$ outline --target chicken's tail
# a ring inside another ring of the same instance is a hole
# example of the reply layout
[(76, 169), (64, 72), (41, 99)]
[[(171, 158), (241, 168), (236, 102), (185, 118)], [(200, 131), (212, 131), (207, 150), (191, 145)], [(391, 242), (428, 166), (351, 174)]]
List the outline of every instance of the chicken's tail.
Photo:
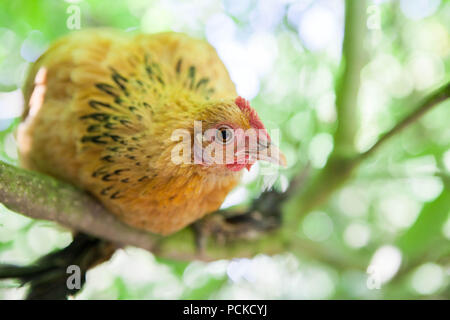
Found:
[(57, 300), (66, 299), (68, 296), (76, 294), (82, 287), (86, 279), (86, 271), (96, 265), (109, 259), (116, 248), (112, 243), (81, 233), (77, 233), (69, 246), (61, 250), (46, 255), (38, 260), (30, 266), (0, 265), (0, 279), (14, 278), (19, 280), (22, 285), (29, 285), (29, 290), (25, 299), (32, 300), (47, 300), (45, 299)]

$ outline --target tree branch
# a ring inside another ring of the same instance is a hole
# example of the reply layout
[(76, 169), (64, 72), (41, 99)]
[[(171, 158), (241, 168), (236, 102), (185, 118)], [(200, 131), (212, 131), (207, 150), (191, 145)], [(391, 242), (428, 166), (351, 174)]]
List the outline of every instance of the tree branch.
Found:
[(358, 117), (357, 100), (360, 83), (360, 76), (361, 70), (365, 63), (366, 57), (364, 46), (364, 42), (366, 30), (366, 0), (361, 0), (355, 1), (351, 0), (347, 0), (345, 7), (345, 28), (342, 51), (342, 56), (340, 69), (340, 73), (337, 79), (335, 93), (336, 93), (337, 127), (334, 138), (334, 153), (341, 155), (350, 155), (355, 153), (355, 138), (358, 128)]

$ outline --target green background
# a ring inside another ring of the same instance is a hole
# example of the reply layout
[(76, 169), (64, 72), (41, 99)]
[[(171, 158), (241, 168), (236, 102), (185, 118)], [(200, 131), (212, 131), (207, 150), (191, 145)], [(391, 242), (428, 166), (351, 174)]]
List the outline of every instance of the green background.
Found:
[[(89, 272), (87, 284), (77, 298), (84, 299), (253, 299), (337, 299), (450, 298), (449, 280), (450, 270), (450, 105), (447, 100), (386, 143), (374, 156), (365, 160), (350, 180), (333, 192), (329, 200), (306, 215), (299, 225), (296, 235), (303, 246), (294, 252), (270, 256), (261, 254), (251, 259), (222, 260), (209, 263), (162, 260), (143, 250), (132, 248), (117, 251), (112, 259)], [(337, 115), (336, 98), (342, 88), (339, 82), (344, 24), (344, 1), (333, 0), (231, 1), (154, 1), (132, 0), (123, 1), (1, 0), (0, 5), (0, 159), (17, 165), (17, 154), (13, 132), (19, 122), (21, 98), (19, 90), (29, 65), (57, 38), (72, 31), (66, 22), (79, 9), (81, 28), (106, 26), (134, 32), (180, 31), (205, 39), (212, 43), (227, 66), (240, 94), (249, 99), (269, 129), (281, 128), (281, 148), (286, 155), (290, 166), (279, 173), (274, 187), (283, 190), (293, 175), (309, 164), (313, 175), (323, 169), (336, 144)], [(360, 82), (351, 128), (355, 133), (354, 149), (359, 152), (367, 150), (379, 136), (412, 111), (421, 97), (448, 81), (450, 72), (450, 1), (368, 1), (363, 29), (346, 31), (364, 33), (361, 45), (364, 51), (362, 71), (356, 77)], [(27, 264), (48, 252), (68, 245), (72, 239), (69, 232), (51, 222), (36, 221), (9, 211), (0, 204), (0, 263)], [(226, 206), (246, 202), (260, 194), (266, 182), (257, 171), (263, 169), (261, 164), (244, 177), (243, 183), (226, 201)], [(21, 298), (26, 290), (12, 280), (0, 281), (0, 299)], [(356, 62), (348, 58), (347, 65)]]

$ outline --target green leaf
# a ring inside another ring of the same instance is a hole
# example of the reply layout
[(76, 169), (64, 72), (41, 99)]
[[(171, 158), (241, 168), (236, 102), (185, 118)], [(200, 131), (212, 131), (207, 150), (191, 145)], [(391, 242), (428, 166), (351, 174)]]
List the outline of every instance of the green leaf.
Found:
[(427, 250), (438, 240), (443, 239), (442, 231), (442, 227), (448, 216), (450, 205), (450, 191), (448, 186), (446, 186), (440, 196), (433, 201), (425, 204), (413, 226), (397, 240), (397, 244), (404, 254), (413, 259)]

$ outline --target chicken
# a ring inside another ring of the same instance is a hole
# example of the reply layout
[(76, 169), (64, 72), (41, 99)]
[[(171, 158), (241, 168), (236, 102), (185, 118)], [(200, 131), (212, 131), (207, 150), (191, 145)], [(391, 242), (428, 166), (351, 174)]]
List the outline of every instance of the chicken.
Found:
[[(271, 141), (256, 113), (245, 99), (239, 97), (226, 69), (212, 46), (205, 42), (179, 33), (162, 33), (150, 35), (134, 35), (113, 30), (92, 29), (72, 33), (55, 42), (32, 66), (24, 87), (24, 95), (27, 106), (17, 134), (21, 164), (26, 168), (42, 172), (76, 185), (90, 193), (122, 221), (134, 227), (165, 235), (175, 232), (220, 207), (227, 194), (238, 184), (244, 167), (249, 169), (256, 160), (262, 159), (285, 165), (285, 158)], [(180, 141), (174, 138), (174, 132), (180, 128), (191, 135), (187, 144), (192, 150), (187, 156), (182, 151), (185, 162), (173, 161), (173, 154)], [(217, 163), (204, 156), (207, 145), (215, 145), (213, 156), (225, 150), (232, 143), (232, 162)], [(252, 128), (264, 131), (257, 137), (257, 148), (251, 147), (246, 138), (243, 144), (237, 142), (241, 132)], [(218, 132), (207, 141), (203, 138), (196, 145), (195, 121), (201, 124), (201, 135), (212, 128)]]

